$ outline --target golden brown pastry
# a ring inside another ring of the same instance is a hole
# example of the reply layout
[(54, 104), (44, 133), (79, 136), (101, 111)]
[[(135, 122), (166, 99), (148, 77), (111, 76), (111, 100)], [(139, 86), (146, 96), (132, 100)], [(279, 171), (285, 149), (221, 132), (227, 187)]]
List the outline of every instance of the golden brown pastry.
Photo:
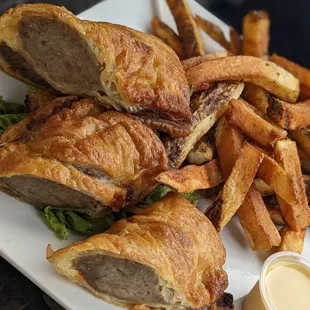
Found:
[(189, 107), (189, 88), (182, 65), (174, 52), (160, 40), (154, 37), (123, 26), (100, 22), (92, 22), (79, 19), (64, 8), (46, 4), (20, 5), (6, 12), (0, 19), (0, 68), (5, 72), (20, 80), (43, 87), (51, 87), (66, 94), (89, 96), (97, 99), (105, 105), (123, 111), (134, 113), (139, 119), (144, 120), (155, 129), (169, 132), (173, 136), (183, 136), (189, 133), (189, 123), (191, 119), (191, 113)]
[(141, 214), (117, 222), (105, 233), (91, 237), (84, 241), (54, 252), (49, 245), (47, 252), (47, 258), (60, 274), (85, 287), (98, 297), (115, 304), (125, 307), (136, 304), (143, 304), (147, 306), (168, 308), (174, 307), (190, 307), (197, 308), (205, 306), (218, 299), (223, 293), (227, 285), (227, 276), (222, 267), (225, 262), (225, 249), (211, 222), (195, 207), (184, 198), (176, 193), (170, 193), (161, 200), (145, 208)]
[(117, 210), (124, 206), (131, 205), (143, 199), (156, 185), (154, 178), (159, 173), (167, 169), (167, 158), (163, 144), (155, 133), (140, 122), (118, 112), (114, 111), (101, 112), (102, 106), (88, 99), (79, 99), (73, 96), (57, 98), (45, 108), (35, 111), (18, 124), (9, 128), (1, 137), (0, 158), (0, 189), (24, 201), (37, 206), (51, 206), (55, 208), (73, 210), (86, 213), (92, 216), (100, 216), (112, 209)]

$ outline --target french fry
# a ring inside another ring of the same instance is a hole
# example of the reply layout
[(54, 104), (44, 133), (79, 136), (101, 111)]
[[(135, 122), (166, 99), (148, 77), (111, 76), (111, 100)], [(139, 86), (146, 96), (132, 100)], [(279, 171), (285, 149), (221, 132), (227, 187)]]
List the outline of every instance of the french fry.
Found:
[[(264, 201), (265, 201), (268, 208), (273, 208), (277, 207), (280, 211), (276, 197), (272, 191), (271, 195), (267, 194), (269, 195), (264, 196)], [(308, 175), (304, 175), (302, 176), (305, 188), (308, 201), (310, 200), (310, 176)], [(254, 183), (257, 184), (256, 181), (261, 180), (259, 179), (255, 179)], [(256, 188), (259, 189), (259, 186)], [(310, 208), (308, 209), (309, 211), (310, 209)]]
[(225, 36), (220, 27), (209, 21), (203, 18), (196, 14), (195, 19), (200, 28), (209, 36), (220, 45), (227, 50), (230, 48), (229, 43), (225, 37)]
[(198, 56), (187, 59), (182, 61), (182, 64), (185, 70), (189, 69), (189, 68), (197, 65), (206, 61), (218, 58), (220, 58), (228, 56), (230, 54), (226, 51), (220, 51), (222, 52), (212, 53), (208, 53), (202, 56)]
[(254, 181), (255, 186), (259, 193), (263, 196), (269, 196), (274, 194), (274, 192), (269, 185), (265, 183), (262, 179), (256, 178)]
[[(269, 200), (265, 200), (264, 198), (264, 201), (267, 207), (267, 209), (272, 220), (275, 225), (277, 225), (284, 226), (285, 224), (279, 207), (280, 206), (271, 204), (271, 206), (269, 206)], [(310, 218), (310, 209), (308, 209), (308, 210), (309, 220)], [(268, 198), (270, 197), (274, 197), (274, 200), (276, 200), (276, 197), (274, 196), (268, 196)], [(308, 223), (308, 226), (310, 226), (310, 220)]]
[(281, 212), (285, 221), (291, 230), (297, 231), (307, 227), (308, 223), (308, 202), (305, 189), (305, 185), (303, 180), (300, 163), (298, 155), (297, 147), (295, 142), (287, 139), (277, 141), (274, 150), (274, 154), (275, 158), (279, 163), (283, 165), (284, 170), (288, 173), (292, 180), (292, 187), (296, 195), (297, 201), (293, 203), (288, 203), (278, 196), (277, 198)]
[(269, 57), (269, 60), (275, 63), (279, 66), (283, 68), (295, 76), (300, 82), (300, 91), (302, 95), (306, 98), (310, 98), (310, 70), (299, 65), (283, 57), (276, 54), (273, 54), (273, 55)]
[[(251, 246), (253, 250), (269, 250), (272, 246), (276, 246), (280, 244), (280, 237), (276, 228), (272, 222), (268, 212), (260, 194), (254, 185), (252, 185), (244, 201), (237, 212), (238, 217)], [(231, 127), (225, 115), (223, 115), (217, 125), (215, 135), (216, 143), (219, 159), (225, 179), (229, 177), (234, 166), (244, 140), (242, 133), (237, 128)]]
[(227, 56), (227, 57), (215, 59), (201, 63), (186, 70), (186, 74), (189, 84), (193, 84), (195, 92), (196, 91), (207, 89), (210, 83), (225, 80), (235, 80), (247, 82), (251, 82), (256, 85), (261, 87), (283, 100), (290, 102), (294, 102), (297, 100), (299, 93), (299, 81), (291, 74), (275, 64), (256, 57), (248, 56)]
[(267, 110), (269, 106), (269, 99), (270, 95), (263, 89), (251, 83), (247, 83), (244, 90), (243, 94), (243, 98), (257, 109), (264, 114), (267, 114)]
[(281, 238), (275, 226), (272, 221), (264, 203), (262, 197), (254, 185), (252, 185), (247, 195), (245, 200), (239, 209), (238, 208), (237, 214), (246, 236), (249, 241), (252, 250), (261, 251), (266, 251), (270, 250), (274, 246), (279, 246), (281, 242)]
[(256, 109), (243, 100), (232, 100), (228, 113), (228, 118), (231, 124), (241, 129), (245, 134), (258, 143), (263, 146), (268, 148), (273, 147), (276, 141), (280, 139), (285, 138), (287, 135), (286, 131), (278, 127), (271, 124), (263, 118), (264, 116)]
[(251, 11), (245, 15), (243, 21), (243, 55), (255, 56), (256, 57), (268, 59), (268, 54), (270, 34), (269, 32), (270, 26), (270, 22), (268, 13), (264, 11)]
[(302, 253), (304, 245), (304, 241), (307, 229), (302, 229), (298, 231), (294, 231), (290, 230), (290, 228), (284, 225), (280, 231), (280, 235), (282, 240), (280, 245), (276, 250), (277, 252), (286, 251), (301, 253)]
[[(263, 11), (251, 11), (247, 14), (246, 14), (243, 20), (243, 55), (253, 56), (265, 59), (268, 59), (269, 39), (269, 34), (270, 22), (269, 17), (267, 12)], [(246, 100), (264, 114), (266, 114), (269, 103), (268, 102), (268, 93), (263, 89), (251, 83), (245, 86), (244, 99)]]
[(243, 88), (243, 83), (238, 83), (222, 82), (214, 85), (209, 89), (197, 95), (192, 96), (191, 105), (193, 109), (193, 118), (192, 122), (191, 133), (189, 136), (182, 138), (169, 138), (164, 142), (169, 160), (169, 165), (170, 169), (175, 169), (181, 166), (188, 154), (199, 140), (206, 134), (221, 116), (221, 115), (227, 111), (231, 99), (238, 98), (242, 92)]
[(235, 163), (244, 141), (244, 137), (239, 129), (230, 125), (226, 116), (227, 115), (223, 115), (220, 119), (216, 125), (215, 138), (217, 152), (219, 156), (219, 160), (225, 179), (228, 178)]
[(166, 0), (167, 3), (176, 22), (177, 28), (178, 28), (179, 36), (182, 42), (185, 55), (186, 58), (188, 58), (196, 56), (200, 56), (205, 54), (204, 45), (199, 28), (194, 18), (188, 5), (186, 0)]
[(279, 208), (268, 208), (268, 206), (267, 205), (267, 209), (271, 219), (275, 225), (284, 226), (285, 224), (285, 223), (282, 217), (281, 212)]
[(186, 166), (179, 170), (169, 170), (159, 174), (155, 179), (159, 182), (168, 186), (174, 189), (180, 193), (189, 193), (195, 191), (195, 190), (211, 188), (216, 186), (223, 181), (223, 176), (217, 160), (213, 160), (206, 164), (201, 166), (191, 165)]
[[(244, 201), (258, 169), (260, 164), (264, 157), (264, 154), (257, 149), (246, 142), (245, 142), (240, 152), (232, 171), (224, 185), (223, 189), (218, 196), (213, 204), (207, 209), (206, 214), (218, 231), (221, 231), (226, 225), (237, 211)], [(247, 166), (247, 170), (243, 168)]]
[(239, 33), (232, 27), (230, 27), (230, 34), (229, 51), (234, 55), (240, 55), (242, 52), (242, 42)]
[(291, 130), (295, 130), (310, 126), (310, 99), (300, 103), (296, 104), (291, 104), (280, 100), (276, 98), (271, 98), (270, 102), (271, 102), (270, 106), (268, 110), (268, 115), (272, 120), (278, 124), (283, 128)]
[(304, 152), (309, 158), (310, 156), (310, 129), (308, 128), (303, 128), (305, 129), (293, 130), (295, 131), (290, 131), (290, 135), (292, 138), (292, 139), (296, 141), (298, 145)]
[(288, 203), (293, 204), (297, 202), (297, 198), (295, 192), (293, 188), (292, 180), (289, 174), (273, 159), (266, 154), (257, 172), (257, 176), (270, 186), (271, 189), (285, 201)]
[(179, 37), (178, 36), (168, 25), (161, 21), (158, 17), (154, 16), (151, 22), (153, 34), (159, 38), (173, 49), (181, 60), (184, 59), (184, 55), (182, 43)]
[(215, 145), (213, 139), (207, 135), (205, 135), (202, 139), (198, 141), (194, 147), (187, 156), (187, 160), (190, 164), (197, 165), (201, 165), (214, 159), (215, 154), (216, 150), (215, 149)]

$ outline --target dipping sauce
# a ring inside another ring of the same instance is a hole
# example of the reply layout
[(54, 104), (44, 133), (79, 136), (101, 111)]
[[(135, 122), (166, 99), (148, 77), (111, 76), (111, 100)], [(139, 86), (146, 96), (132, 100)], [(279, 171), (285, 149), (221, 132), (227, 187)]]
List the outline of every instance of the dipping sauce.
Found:
[(266, 291), (270, 303), (275, 310), (285, 310), (310, 309), (310, 272), (302, 266), (288, 262), (278, 262), (268, 270), (265, 279)]
[(264, 264), (259, 280), (244, 300), (243, 305), (243, 310), (305, 310), (310, 309), (310, 261), (305, 257), (299, 254), (290, 252), (280, 252), (282, 253), (277, 253), (268, 258)]

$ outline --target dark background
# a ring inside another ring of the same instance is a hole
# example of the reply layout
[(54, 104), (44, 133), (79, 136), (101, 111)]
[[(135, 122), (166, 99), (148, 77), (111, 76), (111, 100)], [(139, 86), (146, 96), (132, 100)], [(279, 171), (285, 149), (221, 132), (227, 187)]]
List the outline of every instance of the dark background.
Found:
[[(305, 66), (310, 68), (310, 45), (308, 39), (310, 35), (310, 20), (309, 16), (310, 8), (310, 0), (201, 0), (197, 0), (204, 6), (214, 14), (228, 24), (234, 26), (241, 34), (242, 26), (242, 18), (247, 11), (254, 9), (263, 9), (269, 12), (271, 20), (271, 33), (270, 52), (276, 52)], [(46, 309), (59, 310), (61, 308), (27, 279), (0, 257), (0, 310), (40, 310)], [(65, 6), (74, 13), (77, 14), (101, 1), (95, 0), (49, 0), (36, 2), (46, 2)], [(0, 14), (20, 3), (32, 3), (37, 1), (7, 0), (0, 0)]]

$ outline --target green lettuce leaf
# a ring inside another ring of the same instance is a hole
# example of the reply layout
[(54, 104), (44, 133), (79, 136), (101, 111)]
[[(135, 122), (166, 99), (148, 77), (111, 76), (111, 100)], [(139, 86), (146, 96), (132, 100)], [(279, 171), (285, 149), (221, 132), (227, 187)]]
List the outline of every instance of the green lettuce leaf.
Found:
[[(174, 190), (169, 187), (165, 185), (159, 185), (157, 188), (146, 197), (145, 202), (147, 204), (151, 204), (156, 202), (162, 198), (169, 192)], [(199, 201), (199, 199), (196, 193), (192, 192), (194, 193), (182, 194), (181, 194), (184, 198), (188, 199), (193, 205), (197, 205), (197, 204)]]
[(26, 114), (3, 114), (1, 115), (0, 116), (0, 129), (4, 131), (9, 127), (18, 123), (22, 120), (23, 120)]
[(57, 217), (60, 222), (64, 224), (66, 224), (66, 218), (63, 212), (64, 211), (57, 210), (53, 210), (53, 211)]
[(172, 189), (167, 186), (163, 185), (159, 185), (159, 186), (155, 188), (155, 190), (148, 195), (145, 200), (146, 204), (151, 204), (156, 202), (165, 196), (168, 192), (172, 191)]
[(196, 206), (198, 204), (199, 200), (199, 199), (196, 193), (195, 192), (191, 192), (193, 193), (182, 194), (183, 197), (189, 200), (192, 204)]
[(14, 103), (8, 103), (4, 101), (2, 96), (0, 96), (0, 135), (9, 127), (18, 123), (24, 118), (26, 114), (22, 113), (24, 112), (24, 106), (20, 104)]
[(51, 207), (46, 207), (45, 209), (44, 207), (44, 212), (45, 218), (49, 226), (57, 235), (61, 240), (67, 240), (68, 238), (68, 232), (65, 224), (61, 222), (54, 212), (51, 209)]
[(68, 227), (73, 230), (80, 233), (89, 235), (94, 234), (102, 233), (114, 223), (114, 217), (112, 213), (109, 214), (103, 218), (97, 219), (88, 218), (81, 215), (73, 211), (66, 211), (54, 210), (50, 207), (46, 207), (44, 210), (44, 214), (47, 222), (49, 226), (57, 235), (61, 240), (66, 240), (68, 237)]
[(65, 217), (67, 226), (76, 231), (85, 234), (92, 234), (101, 233), (103, 232), (113, 224), (114, 220), (113, 213), (109, 214), (103, 218), (98, 219), (86, 218), (85, 218), (81, 216), (75, 212), (71, 211), (63, 211), (64, 217)]
[(0, 113), (3, 114), (19, 114), (24, 113), (24, 105), (16, 103), (8, 103), (5, 101), (4, 101), (2, 96), (0, 96)]

